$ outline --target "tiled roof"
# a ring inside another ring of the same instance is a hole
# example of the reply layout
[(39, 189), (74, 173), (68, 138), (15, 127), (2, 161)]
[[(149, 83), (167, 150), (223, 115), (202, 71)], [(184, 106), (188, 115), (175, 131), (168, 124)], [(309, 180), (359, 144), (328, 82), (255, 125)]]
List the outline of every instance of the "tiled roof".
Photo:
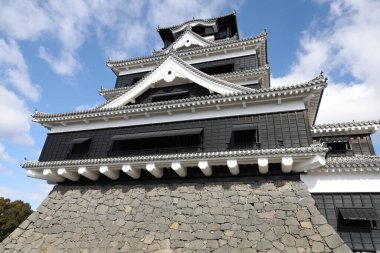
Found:
[(216, 21), (218, 19), (226, 17), (233, 15), (236, 15), (236, 11), (235, 10), (230, 13), (226, 15), (218, 16), (212, 18), (204, 19), (195, 19), (189, 20), (177, 25), (165, 27), (159, 27), (158, 26), (157, 31), (169, 29), (170, 30), (175, 29), (177, 28), (193, 22), (195, 21), (210, 22)]
[(377, 156), (356, 155), (356, 156), (334, 157), (330, 157), (326, 159), (326, 163), (325, 167), (328, 168), (366, 168), (375, 167), (380, 168), (380, 157), (378, 156)]
[(137, 104), (104, 109), (98, 108), (83, 111), (62, 113), (50, 114), (40, 112), (36, 112), (33, 116), (33, 120), (36, 122), (47, 122), (67, 120), (92, 118), (113, 116), (120, 115), (124, 115), (129, 113), (150, 112), (158, 110), (165, 110), (190, 107), (200, 105), (234, 102), (235, 101), (246, 101), (263, 99), (267, 99), (272, 97), (294, 95), (301, 94), (305, 92), (309, 92), (312, 90), (318, 90), (323, 89), (327, 86), (326, 79), (322, 74), (308, 82), (293, 85), (262, 89), (251, 89), (248, 91), (240, 93), (228, 94), (220, 94), (183, 99), (159, 102), (143, 104)]
[[(239, 46), (254, 44), (265, 40), (267, 35), (265, 31), (260, 34), (256, 36), (238, 40), (228, 40), (218, 41), (218, 43), (200, 48), (198, 47), (192, 48), (188, 48), (180, 51), (175, 54), (179, 57), (187, 56), (201, 53), (206, 52), (211, 52), (217, 50), (232, 48)], [(138, 64), (152, 62), (160, 61), (165, 59), (168, 53), (161, 52), (163, 53), (156, 53), (155, 55), (149, 56), (138, 57), (125, 60), (107, 60), (107, 66), (111, 67), (115, 67), (124, 66), (132, 64)]]
[(122, 96), (128, 92), (132, 91), (133, 89), (137, 89), (141, 83), (142, 83), (155, 72), (156, 69), (157, 69), (168, 60), (172, 60), (193, 72), (193, 73), (209, 80), (221, 86), (226, 86), (241, 92), (248, 92), (252, 90), (252, 89), (243, 86), (228, 82), (205, 73), (188, 64), (177, 56), (173, 54), (171, 54), (166, 57), (165, 61), (164, 61), (153, 70), (141, 79), (134, 85), (128, 90), (114, 97), (98, 107), (98, 108), (102, 108), (108, 104), (112, 102)]
[(40, 168), (65, 166), (90, 165), (109, 164), (132, 163), (142, 162), (161, 161), (186, 160), (209, 159), (227, 158), (262, 157), (266, 157), (266, 158), (279, 156), (284, 157), (284, 156), (316, 154), (324, 154), (329, 150), (322, 145), (316, 144), (318, 145), (312, 145), (308, 147), (290, 148), (267, 149), (249, 150), (242, 150), (228, 151), (214, 152), (192, 153), (180, 153), (157, 155), (134, 156), (128, 157), (101, 158), (95, 159), (68, 160), (60, 161), (50, 161), (46, 162), (32, 161), (27, 161), (21, 166), (24, 168)]
[(336, 123), (332, 123), (315, 125), (312, 128), (312, 130), (328, 129), (337, 128), (346, 128), (359, 127), (363, 127), (363, 128), (375, 125), (380, 125), (380, 120), (373, 120), (369, 121), (357, 121)]
[[(258, 68), (232, 72), (220, 74), (212, 75), (210, 76), (224, 80), (226, 80), (236, 78), (242, 78), (254, 75), (257, 75), (262, 74), (268, 72), (270, 68), (269, 65), (265, 65), (262, 67)], [(107, 89), (101, 88), (99, 91), (100, 95), (105, 96), (114, 96), (120, 94), (121, 92), (125, 92), (129, 90), (135, 86), (136, 84), (130, 86), (113, 89)]]

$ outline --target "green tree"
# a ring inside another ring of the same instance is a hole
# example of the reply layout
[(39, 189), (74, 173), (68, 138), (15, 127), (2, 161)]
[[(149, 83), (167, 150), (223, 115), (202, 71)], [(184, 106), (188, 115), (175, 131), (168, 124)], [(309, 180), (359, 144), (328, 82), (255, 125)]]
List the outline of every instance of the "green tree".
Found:
[(29, 204), (19, 200), (13, 201), (9, 199), (4, 198), (0, 197), (0, 242), (8, 236), (15, 229), (33, 212)]

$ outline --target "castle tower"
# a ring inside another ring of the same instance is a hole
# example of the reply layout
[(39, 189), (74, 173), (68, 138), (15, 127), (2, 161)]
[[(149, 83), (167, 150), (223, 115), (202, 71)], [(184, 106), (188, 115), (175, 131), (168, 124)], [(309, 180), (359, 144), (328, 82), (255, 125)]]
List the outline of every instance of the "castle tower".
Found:
[[(334, 184), (342, 174), (348, 181), (364, 177), (377, 178), (380, 160), (375, 155), (369, 135), (378, 129), (379, 121), (330, 125), (314, 125), (327, 79), (321, 74), (308, 82), (273, 88), (270, 84), (270, 70), (267, 55), (267, 32), (248, 38), (239, 38), (235, 11), (228, 15), (207, 19), (193, 19), (175, 26), (157, 29), (164, 47), (148, 56), (118, 61), (108, 60), (107, 65), (116, 76), (115, 88), (101, 89), (100, 93), (107, 101), (92, 110), (52, 114), (36, 112), (32, 119), (49, 130), (39, 161), (26, 161), (23, 166), (28, 176), (43, 180), (56, 185), (47, 198), (33, 214), (0, 245), (4, 252), (243, 252), (351, 252), (347, 245), (354, 249), (359, 244), (365, 249), (380, 249), (376, 227), (380, 208), (377, 193), (367, 193), (358, 197), (347, 189), (349, 184)], [(342, 232), (341, 228), (350, 229), (359, 223), (365, 227), (370, 240), (360, 231)], [(345, 202), (328, 202), (338, 192)], [(356, 240), (355, 233), (362, 235), (360, 241)], [(345, 199), (352, 196), (351, 206)], [(358, 199), (363, 202), (358, 210)], [(365, 201), (368, 195), (372, 202)]]

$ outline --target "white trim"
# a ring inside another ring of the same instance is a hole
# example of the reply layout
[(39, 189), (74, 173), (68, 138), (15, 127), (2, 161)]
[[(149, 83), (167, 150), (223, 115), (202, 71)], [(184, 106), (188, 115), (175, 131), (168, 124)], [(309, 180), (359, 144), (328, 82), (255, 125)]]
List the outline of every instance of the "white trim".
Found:
[(233, 79), (229, 80), (229, 81), (235, 84), (241, 85), (244, 86), (253, 84), (257, 84), (260, 82), (257, 79), (253, 80), (252, 80), (236, 81), (236, 82)]
[[(197, 45), (202, 47), (207, 46), (212, 44), (211, 42), (207, 41), (207, 42), (202, 40), (190, 32), (186, 32), (180, 39), (174, 42), (170, 48), (172, 48), (175, 50), (179, 49), (179, 48), (183, 47), (187, 48), (193, 45)], [(169, 50), (169, 48), (165, 49), (168, 50)]]
[[(243, 50), (243, 47), (241, 47), (241, 51), (235, 51), (235, 47), (234, 51), (228, 51), (225, 55), (224, 51), (216, 52), (212, 52), (212, 55), (207, 55), (207, 52), (201, 54), (204, 56), (196, 55), (191, 55), (189, 60), (189, 56), (177, 56), (187, 63), (193, 65), (191, 64), (201, 63), (220, 60), (251, 55), (253, 55), (257, 53), (255, 49), (249, 49)], [(153, 64), (149, 66), (143, 67), (142, 67), (138, 64), (136, 64), (136, 68), (131, 67), (134, 65), (128, 66), (128, 70), (122, 70), (118, 72), (117, 76), (125, 75), (129, 74), (133, 74), (137, 73), (150, 71), (154, 69), (157, 65), (157, 61), (153, 62), (149, 64)], [(119, 66), (121, 67), (111, 67), (116, 69), (119, 68), (124, 68), (124, 66)], [(148, 64), (150, 63), (145, 63)]]
[(301, 179), (307, 186), (310, 192), (315, 193), (324, 193), (341, 192), (339, 193), (347, 192), (351, 193), (356, 192), (380, 192), (380, 173), (338, 173), (334, 174), (324, 173), (310, 173), (308, 174), (302, 174)]
[(184, 23), (184, 24), (176, 28), (172, 29), (170, 29), (172, 32), (174, 34), (179, 32), (186, 28), (188, 26), (193, 27), (198, 25), (207, 26), (213, 26), (214, 30), (214, 32), (218, 32), (217, 31), (216, 27), (217, 29), (216, 21), (209, 21), (195, 20), (193, 21)]
[[(165, 81), (169, 85), (176, 79), (186, 79), (191, 81), (207, 89), (215, 92), (221, 94), (227, 94), (235, 92), (239, 92), (240, 90), (219, 83), (215, 81), (220, 79), (205, 78), (204, 76), (194, 73), (193, 67), (189, 66), (188, 67), (184, 66), (180, 63), (173, 57), (169, 56), (162, 64), (139, 83), (119, 97), (101, 107), (104, 108), (110, 108), (123, 106), (136, 98), (152, 87), (157, 83), (161, 81)], [(230, 83), (220, 80), (222, 82)]]
[[(244, 115), (251, 115), (265, 113), (292, 111), (301, 110), (305, 110), (305, 104), (299, 99), (297, 100), (283, 100), (281, 104), (277, 104), (277, 99), (266, 103), (255, 104), (247, 103), (245, 109), (241, 104), (232, 106), (234, 107), (221, 106), (219, 111), (217, 110), (202, 110), (202, 108), (196, 108), (195, 113), (192, 113), (191, 108), (181, 111), (173, 111), (171, 116), (167, 113), (163, 114), (151, 114), (150, 118), (142, 117), (130, 117), (127, 121), (123, 118), (107, 121), (91, 121), (91, 124), (86, 124), (82, 121), (78, 121), (78, 124), (68, 124), (65, 126), (59, 125), (50, 127), (50, 133), (56, 133), (74, 131), (82, 131), (87, 130), (108, 128), (130, 126), (171, 122), (215, 118)], [(212, 106), (215, 108), (215, 105), (209, 105)]]

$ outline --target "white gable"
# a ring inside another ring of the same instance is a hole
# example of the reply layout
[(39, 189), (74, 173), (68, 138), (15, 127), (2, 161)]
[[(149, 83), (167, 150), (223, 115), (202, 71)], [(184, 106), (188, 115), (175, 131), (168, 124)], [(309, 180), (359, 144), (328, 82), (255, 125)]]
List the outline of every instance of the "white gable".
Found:
[(123, 106), (130, 102), (134, 102), (137, 97), (144, 93), (148, 89), (161, 86), (170, 86), (192, 82), (197, 84), (213, 92), (221, 94), (226, 94), (245, 91), (246, 88), (208, 75), (186, 63), (177, 57), (170, 55), (163, 63), (144, 78), (128, 91), (105, 104), (100, 108), (109, 108)]
[(207, 46), (213, 44), (211, 41), (208, 41), (190, 31), (186, 31), (184, 35), (182, 36), (176, 41), (171, 45), (174, 50), (184, 47), (186, 48), (192, 46), (200, 46), (202, 47)]

